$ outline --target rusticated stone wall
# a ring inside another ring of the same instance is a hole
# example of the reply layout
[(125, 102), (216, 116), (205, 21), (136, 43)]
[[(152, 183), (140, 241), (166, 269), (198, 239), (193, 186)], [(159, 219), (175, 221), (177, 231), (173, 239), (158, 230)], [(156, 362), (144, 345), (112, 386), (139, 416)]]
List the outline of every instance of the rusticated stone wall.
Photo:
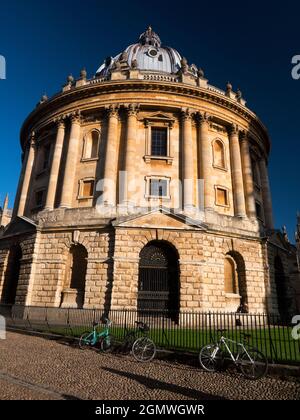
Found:
[[(125, 227), (73, 230), (65, 231), (61, 230), (40, 232), (19, 238), (22, 254), (19, 279), (15, 303), (36, 306), (58, 307), (61, 303), (61, 298), (65, 280), (67, 256), (73, 244), (82, 244), (86, 249), (88, 255), (83, 308), (111, 308), (115, 309), (136, 308), (137, 304), (139, 265), (139, 255), (144, 246), (152, 241), (166, 241), (176, 248), (179, 258), (180, 282), (180, 307), (181, 311), (236, 310), (239, 302), (239, 297), (226, 294), (224, 288), (224, 258), (228, 253), (236, 260), (243, 289), (250, 312), (277, 312), (278, 308), (273, 266), (275, 255), (278, 255), (278, 247), (267, 245), (257, 238), (230, 237), (219, 232), (210, 232), (199, 229), (176, 229)], [(10, 246), (16, 243), (16, 238), (7, 239), (1, 243), (0, 256), (0, 294), (4, 285)], [(280, 252), (287, 281), (289, 273), (289, 254)], [(288, 296), (292, 297), (291, 291), (288, 287)], [(235, 301), (236, 307), (229, 303)]]

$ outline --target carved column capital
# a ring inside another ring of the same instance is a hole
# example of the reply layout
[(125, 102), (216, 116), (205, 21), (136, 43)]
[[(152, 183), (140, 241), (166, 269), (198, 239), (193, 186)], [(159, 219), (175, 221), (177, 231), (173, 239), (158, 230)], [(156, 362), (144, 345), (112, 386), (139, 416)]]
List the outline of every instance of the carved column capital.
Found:
[(239, 135), (240, 130), (238, 125), (233, 123), (229, 126), (228, 131), (229, 135)]
[(181, 120), (184, 121), (191, 120), (194, 114), (194, 112), (189, 108), (182, 108), (181, 111)]
[(57, 129), (64, 128), (65, 128), (65, 122), (66, 116), (64, 115), (62, 115), (58, 117), (53, 120), (54, 124), (56, 125)]
[(128, 104), (126, 108), (128, 117), (131, 116), (137, 116), (137, 115), (139, 111), (140, 105), (138, 104)]
[(197, 119), (200, 125), (205, 123), (208, 124), (210, 122), (211, 118), (211, 116), (206, 112), (198, 112), (197, 115)]
[(246, 131), (245, 130), (241, 130), (243, 131), (240, 131), (240, 140), (241, 142), (245, 142), (248, 143), (248, 135)]
[(108, 118), (113, 117), (118, 117), (119, 105), (120, 104), (116, 104), (108, 106), (106, 108)]
[(36, 148), (37, 146), (36, 132), (34, 131), (33, 130), (30, 134), (28, 143), (28, 147)]
[(73, 123), (77, 124), (80, 124), (81, 122), (81, 114), (80, 110), (78, 110), (73, 112), (70, 114), (70, 118), (72, 125)]

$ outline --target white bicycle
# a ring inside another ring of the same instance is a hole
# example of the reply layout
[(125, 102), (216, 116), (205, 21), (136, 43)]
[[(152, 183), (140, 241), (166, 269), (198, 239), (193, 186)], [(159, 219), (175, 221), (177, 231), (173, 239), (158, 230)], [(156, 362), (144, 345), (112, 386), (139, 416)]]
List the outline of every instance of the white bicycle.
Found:
[[(265, 355), (260, 351), (257, 348), (246, 345), (246, 341), (252, 336), (249, 334), (241, 333), (244, 338), (244, 344), (230, 339), (222, 335), (222, 333), (227, 329), (218, 329), (217, 331), (221, 333), (221, 337), (216, 343), (212, 343), (205, 346), (200, 350), (199, 359), (201, 365), (206, 371), (213, 372), (217, 371), (222, 366), (227, 354), (232, 361), (241, 371), (246, 378), (254, 380), (258, 379), (266, 375), (268, 366), (268, 361)], [(232, 352), (228, 344), (230, 343), (237, 347), (237, 352)]]

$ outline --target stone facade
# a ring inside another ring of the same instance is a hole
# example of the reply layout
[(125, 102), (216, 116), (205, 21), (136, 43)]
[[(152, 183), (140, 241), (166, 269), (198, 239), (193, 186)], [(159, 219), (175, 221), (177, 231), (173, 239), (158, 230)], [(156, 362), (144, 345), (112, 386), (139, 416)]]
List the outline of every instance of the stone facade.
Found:
[[(202, 70), (188, 63), (176, 50), (162, 46), (159, 37), (149, 27), (137, 44), (100, 67), (95, 77), (88, 80), (84, 70), (77, 81), (70, 77), (62, 92), (51, 99), (44, 97), (24, 123), (21, 134), (23, 164), (11, 223), (2, 231), (0, 239), (0, 293), (2, 302), (38, 306), (100, 308), (138, 308), (151, 294), (152, 304), (170, 305), (170, 296), (177, 295), (172, 302), (176, 310), (217, 310), (236, 311), (238, 307), (253, 312), (280, 312), (285, 304), (292, 313), (296, 305), (290, 282), (296, 251), (273, 226), (272, 207), (267, 167), (270, 144), (267, 131), (255, 114), (247, 108), (240, 92), (234, 93), (229, 83), (225, 92), (208, 84)], [(147, 251), (150, 267), (142, 261), (143, 250)], [(159, 277), (165, 286), (156, 285)], [(298, 269), (294, 272), (294, 282), (299, 273)], [(284, 298), (277, 297), (284, 289)], [(16, 264), (10, 265), (14, 257)]]
[(3, 208), (0, 207), (0, 230), (2, 230), (9, 224), (11, 220), (12, 212), (8, 207), (8, 195), (6, 195), (3, 206)]

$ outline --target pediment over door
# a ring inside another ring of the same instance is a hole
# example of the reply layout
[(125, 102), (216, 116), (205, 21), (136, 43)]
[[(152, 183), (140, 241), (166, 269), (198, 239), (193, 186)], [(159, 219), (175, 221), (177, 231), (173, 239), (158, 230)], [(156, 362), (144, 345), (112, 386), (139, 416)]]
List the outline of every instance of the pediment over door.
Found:
[(116, 227), (128, 227), (153, 228), (176, 229), (188, 230), (190, 229), (194, 230), (196, 228), (201, 230), (205, 230), (205, 226), (201, 222), (197, 221), (187, 218), (183, 215), (179, 215), (167, 212), (168, 211), (160, 210), (153, 211), (146, 214), (126, 217), (127, 218), (117, 219), (112, 223)]

